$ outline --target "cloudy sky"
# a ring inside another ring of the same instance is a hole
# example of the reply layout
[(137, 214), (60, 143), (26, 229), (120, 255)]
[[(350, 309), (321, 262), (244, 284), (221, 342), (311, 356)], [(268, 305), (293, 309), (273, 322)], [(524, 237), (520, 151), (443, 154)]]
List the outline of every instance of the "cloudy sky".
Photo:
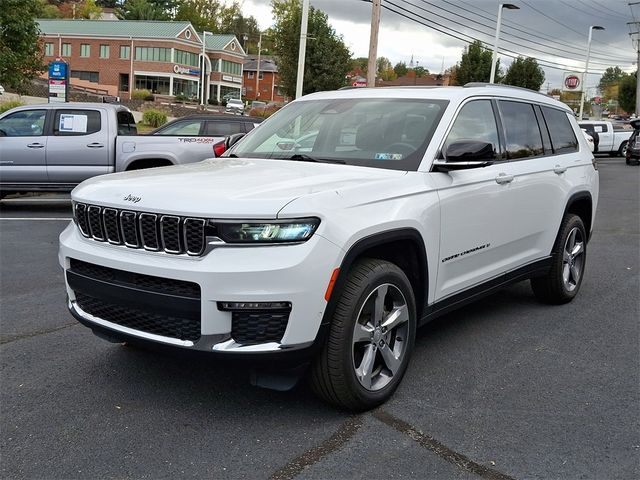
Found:
[[(504, 10), (500, 44), (501, 63), (508, 66), (513, 56), (522, 55), (535, 57), (543, 67), (550, 88), (560, 88), (563, 71), (580, 71), (584, 68), (587, 38), (590, 24), (606, 27), (604, 31), (594, 31), (587, 87), (595, 86), (605, 68), (616, 65), (628, 71), (635, 70), (636, 54), (629, 33), (627, 22), (640, 21), (640, 5), (628, 7), (629, 0), (511, 0), (520, 10)], [(378, 55), (388, 57), (393, 64), (403, 60), (408, 64), (411, 58), (432, 72), (439, 72), (459, 61), (466, 42), (478, 39), (492, 46), (499, 3), (506, 0), (382, 0), (383, 7), (380, 28)], [(311, 0), (311, 5), (327, 13), (332, 26), (342, 37), (354, 55), (366, 57), (368, 52), (371, 10), (371, 4), (364, 0)], [(257, 19), (261, 28), (266, 29), (273, 24), (269, 0), (243, 0), (243, 11)]]

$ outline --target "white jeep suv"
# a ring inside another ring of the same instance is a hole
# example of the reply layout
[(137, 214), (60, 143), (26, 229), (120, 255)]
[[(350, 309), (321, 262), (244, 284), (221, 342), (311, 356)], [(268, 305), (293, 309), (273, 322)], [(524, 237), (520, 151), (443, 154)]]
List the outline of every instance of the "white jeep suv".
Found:
[[(598, 196), (598, 167), (569, 108), (541, 94), (511, 87), (477, 84), (464, 87), (352, 89), (311, 94), (289, 104), (247, 135), (221, 158), (185, 165), (106, 175), (88, 180), (72, 191), (74, 222), (61, 234), (59, 260), (65, 272), (69, 309), (76, 318), (99, 335), (115, 341), (143, 342), (258, 362), (259, 372), (271, 366), (298, 373), (307, 365), (313, 389), (328, 402), (356, 410), (377, 406), (391, 396), (408, 367), (417, 326), (509, 283), (530, 278), (534, 293), (542, 301), (558, 304), (571, 301), (580, 289)], [(282, 389), (287, 384), (258, 373), (256, 383)]]

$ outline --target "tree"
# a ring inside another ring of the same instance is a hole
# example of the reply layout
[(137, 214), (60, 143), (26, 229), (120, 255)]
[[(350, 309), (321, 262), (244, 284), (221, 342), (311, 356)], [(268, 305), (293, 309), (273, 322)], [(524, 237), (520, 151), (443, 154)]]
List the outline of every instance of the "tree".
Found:
[(121, 8), (118, 9), (117, 14), (120, 18), (128, 20), (164, 20), (168, 19), (167, 14), (157, 5), (147, 0), (126, 0), (123, 4)]
[(625, 111), (630, 113), (634, 111), (637, 115), (640, 112), (635, 112), (636, 100), (636, 93), (637, 71), (635, 73), (624, 77), (620, 82), (619, 94), (618, 99), (620, 107)]
[(617, 66), (613, 67), (608, 67), (603, 74), (598, 84), (598, 88), (603, 94), (607, 87), (615, 84), (619, 84), (622, 79), (629, 75)]
[(95, 0), (85, 0), (80, 4), (78, 5), (77, 10), (76, 18), (88, 19), (92, 19), (99, 18), (102, 12), (102, 8), (97, 5)]
[(524, 58), (520, 56), (514, 60), (507, 70), (503, 82), (508, 85), (517, 86), (533, 90), (534, 91), (539, 91), (545, 79), (544, 72), (535, 59), (531, 57)]
[(37, 15), (37, 18), (49, 19), (62, 18), (62, 14), (57, 6), (48, 2), (45, 0), (38, 0), (39, 6), (39, 11)]
[(379, 76), (384, 72), (390, 69), (392, 69), (392, 65), (389, 59), (383, 56), (377, 58), (376, 63), (376, 75)]
[(354, 74), (366, 77), (368, 69), (368, 57), (358, 57), (350, 59), (350, 66), (349, 71), (353, 72)]
[[(490, 78), (491, 65), (492, 61), (492, 52), (484, 48), (480, 41), (475, 41), (466, 48), (462, 55), (461, 61), (456, 65), (455, 78), (456, 85), (463, 85), (470, 82), (489, 82)], [(500, 78), (499, 59), (496, 68), (496, 79)]]
[(40, 10), (40, 5), (37, 0), (3, 0), (0, 10), (0, 84), (16, 89), (20, 93), (24, 93), (29, 81), (44, 71), (45, 67), (42, 60), (42, 48), (38, 26), (35, 20)]
[(394, 80), (397, 78), (397, 74), (395, 72), (393, 68), (388, 68), (379, 73), (378, 76), (381, 80), (385, 81), (389, 81)]
[[(351, 54), (342, 39), (328, 23), (328, 18), (325, 13), (311, 6), (309, 11), (308, 30), (309, 39), (307, 43), (306, 58), (304, 72), (304, 94), (325, 90), (333, 90), (344, 86), (346, 75), (350, 67)], [(271, 5), (275, 23), (270, 34), (274, 40), (274, 50), (283, 88), (286, 94), (291, 97), (295, 96), (296, 85), (301, 16), (301, 6), (299, 0), (273, 0)]]
[(405, 62), (399, 62), (394, 66), (394, 70), (395, 72), (398, 77), (404, 76), (407, 74), (408, 70), (407, 66)]
[(425, 68), (421, 66), (417, 66), (413, 68), (413, 72), (414, 72), (416, 77), (421, 78), (419, 77), (423, 77), (429, 74), (429, 71)]

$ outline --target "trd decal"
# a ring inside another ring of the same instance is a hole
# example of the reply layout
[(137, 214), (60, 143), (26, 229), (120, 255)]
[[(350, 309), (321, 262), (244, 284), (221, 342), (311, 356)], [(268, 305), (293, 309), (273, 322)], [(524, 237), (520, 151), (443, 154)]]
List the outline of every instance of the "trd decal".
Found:
[(452, 255), (441, 260), (442, 263), (461, 257), (480, 250), (488, 248), (490, 245), (490, 243), (486, 243), (488, 244), (481, 245), (465, 251)]

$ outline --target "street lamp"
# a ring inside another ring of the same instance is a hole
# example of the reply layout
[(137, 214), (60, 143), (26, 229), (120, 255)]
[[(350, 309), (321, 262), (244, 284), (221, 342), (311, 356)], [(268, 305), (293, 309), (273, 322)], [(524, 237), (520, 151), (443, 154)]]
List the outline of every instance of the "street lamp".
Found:
[(493, 53), (491, 70), (489, 83), (493, 84), (495, 79), (495, 75), (497, 63), (497, 56), (498, 48), (499, 36), (501, 25), (502, 10), (505, 9), (516, 10), (520, 8), (516, 5), (510, 4), (503, 4), (499, 4), (497, 21), (495, 37)]
[(205, 103), (205, 99), (207, 86), (205, 84), (206, 59), (206, 35), (212, 33), (203, 30), (202, 43), (202, 60), (201, 83), (201, 98), (200, 105), (204, 107)]
[(579, 119), (582, 120), (583, 118), (584, 98), (585, 99), (586, 84), (585, 84), (588, 73), (588, 68), (593, 30), (605, 30), (605, 28), (601, 26), (593, 26), (593, 25), (589, 27), (588, 41), (587, 44), (587, 52), (585, 65), (585, 69), (582, 75), (582, 90), (581, 95), (579, 115)]

